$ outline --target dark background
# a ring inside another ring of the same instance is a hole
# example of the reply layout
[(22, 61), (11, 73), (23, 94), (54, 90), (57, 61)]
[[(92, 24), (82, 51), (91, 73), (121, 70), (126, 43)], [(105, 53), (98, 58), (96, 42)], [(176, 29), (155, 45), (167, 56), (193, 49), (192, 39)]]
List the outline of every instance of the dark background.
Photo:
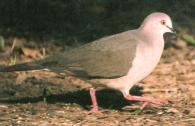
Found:
[[(0, 0), (0, 35), (7, 38), (11, 36), (24, 37), (29, 39), (33, 39), (37, 38), (41, 40), (48, 41), (53, 40), (57, 42), (62, 42), (68, 45), (75, 43), (83, 43), (91, 41), (97, 38), (131, 29), (137, 28), (143, 20), (147, 15), (153, 12), (159, 11), (164, 12), (171, 16), (175, 29), (190, 28), (195, 26), (195, 2), (192, 0), (144, 0), (140, 1), (132, 0)], [(194, 30), (189, 30), (192, 32)]]

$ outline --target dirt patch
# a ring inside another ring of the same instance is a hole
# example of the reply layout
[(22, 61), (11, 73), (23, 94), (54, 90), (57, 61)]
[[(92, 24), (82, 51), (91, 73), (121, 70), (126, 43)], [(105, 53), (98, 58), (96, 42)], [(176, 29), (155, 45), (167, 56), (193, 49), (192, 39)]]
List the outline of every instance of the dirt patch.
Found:
[[(163, 125), (170, 126), (174, 125), (181, 126), (190, 126), (195, 125), (195, 56), (195, 49), (190, 47), (188, 48), (179, 48), (181, 49), (170, 48), (166, 49), (160, 63), (152, 74), (148, 77), (138, 86), (132, 89), (131, 93), (137, 95), (151, 96), (165, 100), (167, 104), (160, 106), (149, 105), (142, 111), (138, 110), (141, 103), (126, 101), (119, 92), (109, 90), (105, 90), (97, 92), (97, 98), (103, 114), (101, 115), (89, 115), (88, 113), (91, 103), (88, 91), (81, 89), (77, 79), (73, 78), (65, 78), (50, 72), (44, 71), (23, 72), (5, 73), (0, 73), (0, 125), (30, 125), (28, 126), (35, 125), (47, 126), (54, 125), (76, 126), (82, 125), (91, 126), (95, 125), (104, 126), (104, 125), (111, 126), (120, 125), (118, 126), (129, 125), (133, 126), (150, 125)], [(7, 60), (1, 60), (1, 64), (5, 64)], [(62, 51), (61, 47), (59, 47), (58, 52)], [(22, 59), (25, 59), (24, 55)], [(25, 57), (29, 60), (29, 58)]]

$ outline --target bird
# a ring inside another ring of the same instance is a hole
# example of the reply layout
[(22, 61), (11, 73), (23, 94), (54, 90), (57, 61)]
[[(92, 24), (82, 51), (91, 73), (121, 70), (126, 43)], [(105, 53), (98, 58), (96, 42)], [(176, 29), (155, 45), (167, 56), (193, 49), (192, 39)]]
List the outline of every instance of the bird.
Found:
[(89, 88), (88, 88), (92, 103), (92, 107), (90, 112), (99, 113), (99, 109), (96, 97), (96, 93), (97, 89), (101, 89), (108, 88), (116, 90), (121, 92), (125, 99), (131, 101), (139, 101), (144, 103), (140, 108), (144, 108), (149, 103), (158, 105), (162, 105), (164, 103), (162, 100), (156, 99), (152, 97), (140, 96), (135, 96), (130, 94), (129, 91), (134, 85), (138, 83), (145, 78), (154, 70), (158, 63), (160, 59), (164, 49), (164, 40), (163, 35), (168, 32), (174, 33), (171, 18), (166, 13), (160, 12), (153, 12), (146, 17), (141, 24), (137, 29), (125, 31), (120, 33), (104, 37), (91, 42), (72, 49), (56, 55), (46, 57), (46, 58), (29, 62), (8, 66), (0, 67), (0, 72), (24, 71), (31, 70), (40, 70), (47, 69), (54, 72), (58, 73), (62, 73), (66, 76), (73, 76), (85, 80), (91, 84)]

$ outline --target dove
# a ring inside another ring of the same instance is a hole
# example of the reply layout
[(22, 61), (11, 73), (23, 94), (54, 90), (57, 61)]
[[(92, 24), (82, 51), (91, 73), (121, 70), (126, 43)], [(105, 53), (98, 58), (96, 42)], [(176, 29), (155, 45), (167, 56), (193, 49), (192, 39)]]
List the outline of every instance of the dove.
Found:
[(171, 19), (167, 14), (160, 12), (154, 12), (147, 16), (141, 24), (138, 29), (131, 30), (101, 38), (92, 42), (88, 43), (76, 48), (66, 51), (62, 53), (47, 57), (43, 59), (37, 60), (30, 62), (13, 65), (0, 68), (0, 72), (24, 71), (29, 70), (40, 70), (47, 69), (54, 72), (58, 73), (62, 73), (66, 76), (72, 76), (77, 77), (90, 83), (92, 85), (88, 88), (91, 97), (92, 103), (92, 107), (91, 112), (97, 113), (100, 112), (98, 106), (96, 95), (96, 90), (104, 88), (110, 88), (121, 92), (126, 100), (143, 102), (142, 109), (149, 103), (153, 104), (162, 105), (163, 101), (156, 99), (152, 97), (138, 96), (134, 96), (129, 94), (129, 90), (136, 84), (145, 78), (154, 70), (158, 63), (163, 52), (164, 48), (164, 40), (163, 35), (168, 32), (173, 33), (172, 23)]

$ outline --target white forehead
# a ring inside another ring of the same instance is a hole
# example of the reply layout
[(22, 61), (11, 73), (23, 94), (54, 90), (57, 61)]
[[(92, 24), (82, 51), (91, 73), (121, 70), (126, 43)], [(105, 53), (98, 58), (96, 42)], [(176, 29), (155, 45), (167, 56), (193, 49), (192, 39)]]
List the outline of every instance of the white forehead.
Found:
[(154, 13), (153, 13), (147, 16), (147, 17), (144, 19), (148, 21), (149, 20), (163, 20), (161, 19), (165, 20), (169, 20), (168, 21), (170, 20), (171, 22), (171, 18), (166, 14), (161, 12), (156, 12)]
[(161, 23), (158, 23), (162, 20), (165, 20), (167, 25), (171, 27), (172, 27), (172, 23), (171, 19), (167, 14), (160, 12), (157, 12), (153, 13), (147, 16), (142, 23), (141, 27), (151, 26), (150, 27), (153, 25), (157, 25), (161, 26), (159, 24)]

